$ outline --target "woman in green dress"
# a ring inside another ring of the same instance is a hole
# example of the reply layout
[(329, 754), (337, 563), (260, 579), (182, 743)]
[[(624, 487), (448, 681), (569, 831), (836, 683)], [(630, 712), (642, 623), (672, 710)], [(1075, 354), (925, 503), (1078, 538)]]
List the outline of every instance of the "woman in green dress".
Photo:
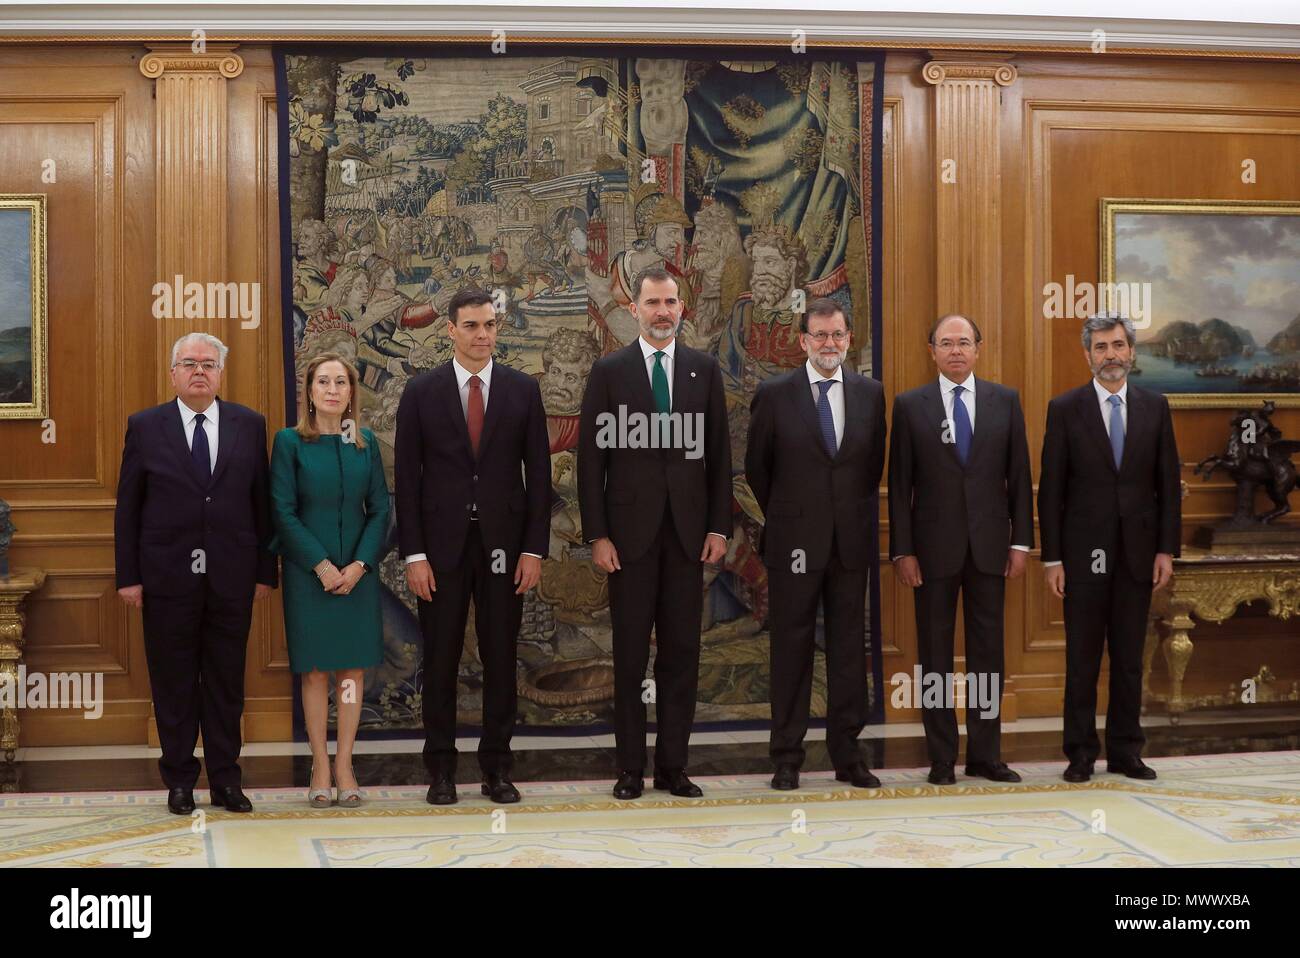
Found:
[(330, 803), (330, 770), (327, 746), (328, 675), (336, 675), (337, 743), (335, 774), (341, 807), (357, 807), (362, 799), (352, 767), (352, 753), (362, 705), (365, 668), (379, 664), (382, 658), (381, 596), (377, 568), (385, 550), (391, 504), (380, 451), (373, 433), (357, 424), (358, 380), (355, 368), (338, 354), (326, 353), (311, 359), (305, 372), (303, 413), (296, 427), (282, 430), (275, 436), (271, 467), (271, 485), (277, 550), (284, 558), (282, 578), (285, 625), (292, 672), (302, 675), (302, 702), (313, 758), (309, 800), (313, 807), (327, 807)]

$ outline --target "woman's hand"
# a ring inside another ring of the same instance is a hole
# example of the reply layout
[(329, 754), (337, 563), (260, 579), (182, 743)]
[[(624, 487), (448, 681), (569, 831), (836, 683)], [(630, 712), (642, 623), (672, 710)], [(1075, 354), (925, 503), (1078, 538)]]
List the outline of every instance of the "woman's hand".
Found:
[(341, 573), (339, 583), (331, 591), (335, 594), (345, 595), (350, 593), (355, 585), (365, 573), (365, 567), (359, 562), (353, 562), (344, 568)]
[(339, 569), (327, 558), (317, 565), (314, 569), (325, 591), (332, 592), (342, 583), (343, 579)]

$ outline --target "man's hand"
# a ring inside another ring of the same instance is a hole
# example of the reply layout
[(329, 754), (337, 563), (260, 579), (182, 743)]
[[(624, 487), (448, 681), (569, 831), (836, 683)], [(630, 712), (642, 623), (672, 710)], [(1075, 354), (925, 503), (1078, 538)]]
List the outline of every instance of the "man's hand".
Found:
[(342, 576), (338, 568), (329, 560), (323, 560), (314, 569), (325, 592), (332, 592), (342, 583)]
[(1009, 578), (1017, 578), (1024, 572), (1027, 564), (1027, 552), (1017, 549), (1009, 549), (1007, 562), (1004, 571), (1004, 577)]
[(920, 586), (923, 582), (918, 560), (915, 555), (904, 555), (893, 560), (896, 573), (901, 582), (907, 586), (913, 588)]
[(406, 565), (406, 575), (408, 587), (413, 594), (425, 601), (432, 601), (432, 593), (436, 591), (436, 584), (434, 574), (430, 563), (426, 560), (420, 560)]
[(607, 573), (611, 573), (621, 570), (617, 549), (608, 537), (595, 540), (592, 544), (592, 560), (595, 565)]
[(1063, 599), (1065, 596), (1065, 576), (1063, 564), (1056, 564), (1045, 568), (1045, 580), (1048, 586), (1049, 590), (1055, 597)]
[(358, 562), (352, 562), (341, 571), (339, 581), (330, 592), (345, 595), (350, 593), (355, 585), (365, 573), (364, 567)]
[(143, 588), (141, 584), (125, 587), (117, 590), (119, 595), (127, 605), (141, 609), (143, 605)]
[(1153, 590), (1159, 590), (1169, 583), (1173, 574), (1172, 555), (1167, 553), (1156, 553), (1153, 569)]
[(727, 540), (716, 534), (707, 534), (701, 556), (701, 562), (709, 564), (716, 564), (725, 556), (727, 549)]
[(257, 583), (255, 586), (255, 601), (261, 600), (270, 595), (273, 590), (272, 586), (262, 583)]
[(541, 569), (541, 560), (535, 556), (527, 555), (521, 555), (517, 564), (514, 581), (517, 586), (515, 594), (522, 595), (537, 585), (540, 579)]

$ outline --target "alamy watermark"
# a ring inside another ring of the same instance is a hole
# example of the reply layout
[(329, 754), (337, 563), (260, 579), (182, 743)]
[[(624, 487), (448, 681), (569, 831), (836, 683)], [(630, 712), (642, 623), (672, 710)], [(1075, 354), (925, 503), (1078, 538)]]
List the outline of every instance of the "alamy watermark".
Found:
[(996, 718), (1000, 711), (1000, 674), (987, 672), (973, 673), (950, 673), (924, 672), (918, 663), (912, 673), (900, 672), (893, 674), (889, 681), (894, 688), (891, 694), (891, 704), (897, 709), (965, 708), (978, 710), (979, 718)]
[(1066, 274), (1065, 283), (1050, 282), (1045, 284), (1042, 291), (1043, 299), (1042, 314), (1045, 319), (1087, 319), (1102, 310), (1117, 313), (1130, 319), (1136, 329), (1149, 329), (1151, 322), (1152, 284), (1135, 282), (1123, 283), (1106, 283), (1076, 282), (1074, 274)]
[(14, 672), (0, 673), (0, 709), (82, 709), (84, 719), (98, 720), (103, 714), (103, 673), (53, 673), (29, 672), (24, 663)]
[(260, 325), (261, 288), (258, 282), (207, 282), (184, 282), (182, 274), (175, 274), (172, 284), (156, 282), (150, 290), (154, 298), (152, 313), (155, 319), (240, 319), (242, 329), (257, 329)]
[(602, 449), (684, 449), (686, 459), (698, 459), (703, 457), (704, 427), (704, 413), (656, 412), (647, 414), (639, 411), (629, 411), (625, 405), (619, 405), (617, 413), (607, 411), (599, 413), (596, 418), (597, 429), (596, 446)]

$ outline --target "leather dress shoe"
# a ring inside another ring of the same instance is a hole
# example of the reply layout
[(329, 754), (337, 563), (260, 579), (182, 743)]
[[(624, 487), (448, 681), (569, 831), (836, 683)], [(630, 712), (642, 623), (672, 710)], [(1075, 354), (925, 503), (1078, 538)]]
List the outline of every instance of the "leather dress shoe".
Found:
[(1021, 776), (1002, 762), (992, 763), (969, 763), (965, 769), (965, 775), (969, 777), (982, 777), (996, 782), (1017, 783), (1022, 781)]
[(791, 763), (781, 763), (777, 765), (775, 773), (771, 781), (771, 787), (776, 790), (795, 790), (799, 788), (799, 768)]
[(673, 796), (688, 798), (701, 798), (704, 792), (688, 778), (683, 769), (672, 769), (670, 770), (656, 770), (653, 782), (654, 788), (658, 790), (668, 790)]
[(878, 778), (872, 774), (864, 762), (860, 761), (842, 769), (837, 769), (835, 777), (837, 781), (850, 783), (854, 788), (880, 788), (881, 784)]
[(426, 795), (426, 802), (433, 805), (449, 805), (457, 803), (458, 797), (454, 780), (449, 772), (437, 774)]
[(238, 785), (211, 787), (212, 804), (217, 807), (221, 807), (230, 812), (243, 813), (252, 812), (253, 808), (251, 803)]
[(956, 779), (954, 771), (954, 763), (947, 762), (933, 763), (927, 778), (929, 783), (937, 785), (952, 785), (956, 784)]
[(169, 790), (167, 802), (169, 812), (179, 815), (189, 815), (196, 809), (192, 788), (174, 787)]
[(1081, 783), (1089, 781), (1093, 772), (1094, 764), (1092, 761), (1072, 760), (1069, 764), (1063, 776), (1065, 781), (1073, 783)]
[(1157, 773), (1139, 758), (1135, 757), (1113, 761), (1108, 761), (1107, 772), (1122, 774), (1130, 778), (1144, 780), (1153, 780), (1157, 778)]
[(639, 771), (622, 770), (619, 774), (617, 781), (613, 789), (613, 797), (622, 800), (630, 800), (640, 798), (643, 791), (643, 774)]
[(518, 790), (509, 779), (507, 775), (490, 773), (485, 775), (481, 788), (482, 794), (490, 798), (492, 802), (500, 804), (507, 804), (519, 802), (521, 797)]

